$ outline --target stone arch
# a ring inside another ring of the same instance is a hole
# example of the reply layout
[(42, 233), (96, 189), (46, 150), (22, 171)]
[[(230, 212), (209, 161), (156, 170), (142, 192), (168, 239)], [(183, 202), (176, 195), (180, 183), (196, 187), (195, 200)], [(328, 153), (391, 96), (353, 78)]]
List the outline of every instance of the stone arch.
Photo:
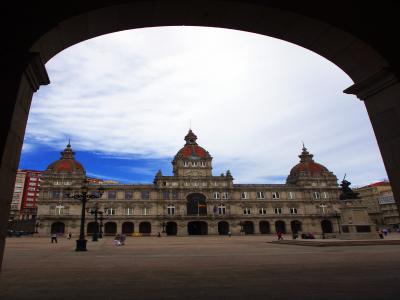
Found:
[(52, 222), (51, 229), (51, 233), (64, 234), (65, 232), (65, 224), (62, 222), (54, 222), (53, 224)]
[(229, 231), (230, 231), (230, 227), (228, 222), (224, 221), (220, 221), (219, 223), (218, 221), (218, 231), (219, 235), (228, 235)]
[(166, 223), (166, 233), (168, 236), (171, 235), (177, 235), (178, 227), (176, 222), (173, 222), (171, 221)]
[(297, 233), (301, 231), (302, 231), (302, 224), (301, 222), (297, 220), (293, 220), (292, 222), (291, 220), (290, 226), (291, 224), (291, 229), (292, 233), (298, 234)]
[(117, 224), (114, 222), (106, 222), (104, 225), (104, 234), (107, 235), (116, 235), (117, 233)]
[(271, 233), (270, 224), (268, 221), (260, 221), (259, 224), (259, 230), (261, 234), (269, 234)]
[(151, 234), (152, 226), (151, 228), (151, 223), (149, 222), (141, 222), (139, 225), (139, 233), (148, 235)]
[(281, 220), (279, 220), (275, 222), (275, 228), (276, 232), (283, 232), (281, 233), (285, 234), (287, 233), (286, 229), (286, 225), (285, 221)]
[(91, 235), (96, 232), (97, 234), (99, 231), (99, 224), (95, 222), (89, 222), (87, 225), (87, 235)]
[(187, 194), (186, 200), (187, 198), (187, 215), (196, 215), (205, 216), (207, 215), (207, 211), (206, 196), (200, 193), (192, 193), (188, 195)]
[(321, 229), (323, 233), (333, 233), (333, 225), (331, 221), (326, 219), (321, 221)]
[(254, 223), (251, 221), (244, 221), (243, 224), (243, 231), (246, 235), (249, 234), (254, 234), (255, 230), (254, 232)]
[(130, 235), (134, 233), (134, 223), (132, 222), (125, 222), (122, 224), (122, 228), (121, 233), (125, 234), (129, 234)]

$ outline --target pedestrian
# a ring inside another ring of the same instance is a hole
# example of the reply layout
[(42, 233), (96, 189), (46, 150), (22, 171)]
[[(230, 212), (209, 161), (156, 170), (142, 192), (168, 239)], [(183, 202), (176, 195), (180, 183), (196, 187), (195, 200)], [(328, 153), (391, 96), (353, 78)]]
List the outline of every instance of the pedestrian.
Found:
[(71, 232), (69, 232), (67, 238), (69, 241), (72, 237), (72, 236)]
[(378, 229), (377, 228), (377, 232), (380, 238), (383, 239), (384, 239), (383, 231)]
[(278, 240), (283, 240), (283, 233), (280, 231), (278, 231), (277, 234)]
[(121, 238), (119, 234), (118, 233), (115, 237), (114, 241), (114, 245), (116, 246), (120, 246), (121, 244)]
[(126, 235), (125, 234), (121, 234), (120, 239), (121, 245), (125, 245)]
[(385, 237), (388, 235), (388, 229), (385, 228), (382, 230)]
[(159, 232), (158, 231), (157, 237), (161, 237), (161, 233)]
[(51, 236), (51, 243), (56, 242), (54, 243), (58, 243), (57, 237), (57, 233), (53, 233)]
[(228, 231), (228, 236), (231, 237), (232, 236), (231, 231)]

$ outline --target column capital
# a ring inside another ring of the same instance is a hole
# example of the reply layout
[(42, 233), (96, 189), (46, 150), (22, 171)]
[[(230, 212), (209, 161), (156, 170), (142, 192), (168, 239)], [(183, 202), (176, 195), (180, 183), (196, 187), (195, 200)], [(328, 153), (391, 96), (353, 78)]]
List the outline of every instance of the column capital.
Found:
[(45, 66), (43, 63), (39, 53), (35, 52), (34, 52), (29, 53), (29, 54), (27, 66), (24, 73), (25, 74), (33, 92), (37, 91), (41, 85), (48, 85), (50, 82)]
[(361, 81), (354, 84), (343, 91), (344, 93), (349, 94), (353, 94), (357, 96), (361, 100), (365, 100), (370, 97), (391, 86), (399, 82), (399, 78), (394, 74), (390, 68), (384, 68), (377, 72)]

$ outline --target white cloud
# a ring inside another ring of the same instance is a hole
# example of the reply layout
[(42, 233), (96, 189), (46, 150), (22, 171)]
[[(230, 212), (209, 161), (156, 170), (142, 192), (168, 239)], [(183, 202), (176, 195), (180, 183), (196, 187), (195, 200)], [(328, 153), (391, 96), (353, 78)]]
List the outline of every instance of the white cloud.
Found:
[(362, 102), (341, 92), (353, 83), (340, 69), (318, 55), (295, 45), (260, 35), (221, 29), (183, 27), (165, 27), (127, 31), (92, 39), (69, 48), (52, 59), (47, 65), (52, 84), (43, 88), (35, 95), (29, 119), (27, 138), (29, 143), (43, 143), (62, 148), (69, 136), (73, 139), (74, 150), (88, 150), (121, 156), (138, 155), (148, 158), (171, 158), (181, 147), (191, 119), (193, 131), (199, 136), (198, 142), (208, 150), (214, 158), (215, 174), (230, 169), (238, 182), (265, 182), (265, 178), (288, 174), (292, 166), (297, 163), (302, 139), (316, 158), (339, 176), (345, 172), (350, 173), (357, 183), (363, 184), (386, 176), (370, 123)]

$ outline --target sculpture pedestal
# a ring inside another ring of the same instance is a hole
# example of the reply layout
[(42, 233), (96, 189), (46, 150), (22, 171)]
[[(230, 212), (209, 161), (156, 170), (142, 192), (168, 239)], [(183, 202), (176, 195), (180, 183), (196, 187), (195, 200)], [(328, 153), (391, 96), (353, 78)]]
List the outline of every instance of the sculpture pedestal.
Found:
[(372, 239), (378, 239), (379, 237), (375, 230), (375, 224), (371, 220), (367, 211), (367, 207), (361, 204), (360, 199), (353, 199), (349, 200), (344, 200), (340, 208), (341, 214), (341, 234), (337, 237), (340, 239), (349, 240)]

